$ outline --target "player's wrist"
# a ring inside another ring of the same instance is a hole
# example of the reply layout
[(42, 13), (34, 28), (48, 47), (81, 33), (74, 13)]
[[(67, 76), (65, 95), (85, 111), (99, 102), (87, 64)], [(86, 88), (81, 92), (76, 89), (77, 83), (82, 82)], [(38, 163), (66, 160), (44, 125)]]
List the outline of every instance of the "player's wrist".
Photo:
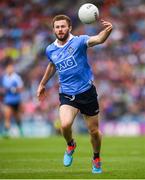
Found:
[(43, 82), (41, 82), (40, 85), (41, 87), (45, 87), (46, 84)]

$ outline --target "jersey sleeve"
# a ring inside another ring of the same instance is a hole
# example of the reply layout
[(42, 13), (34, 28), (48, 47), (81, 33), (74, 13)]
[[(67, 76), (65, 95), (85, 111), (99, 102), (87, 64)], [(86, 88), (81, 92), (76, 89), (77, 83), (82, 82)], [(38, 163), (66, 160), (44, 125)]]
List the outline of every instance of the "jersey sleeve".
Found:
[(45, 53), (47, 57), (49, 62), (53, 62), (50, 57), (49, 45), (46, 49)]
[(24, 84), (22, 79), (17, 73), (17, 79), (16, 77), (18, 87), (21, 88), (25, 85)]
[(81, 45), (84, 46), (88, 47), (88, 41), (90, 37), (91, 36), (85, 35), (81, 35), (79, 36)]

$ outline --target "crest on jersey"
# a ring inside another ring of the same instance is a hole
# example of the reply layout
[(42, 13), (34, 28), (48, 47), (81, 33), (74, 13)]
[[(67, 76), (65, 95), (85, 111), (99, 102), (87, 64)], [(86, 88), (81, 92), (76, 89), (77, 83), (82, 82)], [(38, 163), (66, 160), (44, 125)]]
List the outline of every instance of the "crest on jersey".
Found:
[(74, 52), (74, 48), (70, 46), (68, 48), (68, 52), (70, 55)]

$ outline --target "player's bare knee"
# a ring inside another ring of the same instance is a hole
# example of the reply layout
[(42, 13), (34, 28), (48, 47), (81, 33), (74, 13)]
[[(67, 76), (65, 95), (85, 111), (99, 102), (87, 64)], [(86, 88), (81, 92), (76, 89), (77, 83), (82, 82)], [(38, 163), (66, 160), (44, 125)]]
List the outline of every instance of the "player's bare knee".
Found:
[(100, 134), (100, 132), (98, 128), (99, 127), (94, 127), (89, 129), (89, 133), (92, 137), (93, 136)]
[(61, 129), (63, 130), (67, 130), (71, 128), (71, 125), (66, 123), (62, 124), (61, 125)]

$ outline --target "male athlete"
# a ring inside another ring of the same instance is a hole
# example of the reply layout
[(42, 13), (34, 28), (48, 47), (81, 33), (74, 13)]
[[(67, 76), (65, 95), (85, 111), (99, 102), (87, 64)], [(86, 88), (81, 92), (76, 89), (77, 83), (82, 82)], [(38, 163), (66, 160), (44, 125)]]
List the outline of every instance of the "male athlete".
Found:
[(99, 107), (97, 97), (96, 89), (93, 83), (93, 75), (90, 67), (88, 63), (87, 54), (87, 48), (103, 43), (107, 39), (110, 34), (112, 30), (112, 24), (106, 21), (100, 20), (104, 28), (99, 34), (94, 36), (82, 35), (78, 36), (74, 36), (70, 33), (72, 29), (71, 21), (69, 17), (64, 15), (56, 15), (53, 20), (53, 30), (56, 37), (56, 40), (46, 48), (46, 54), (49, 60), (49, 63), (47, 67), (43, 77), (40, 83), (37, 91), (37, 95), (39, 100), (43, 100), (46, 96), (46, 91), (45, 86), (48, 81), (54, 74), (57, 70), (59, 77), (59, 82), (60, 86), (59, 91), (60, 107), (59, 112), (61, 124), (61, 130), (62, 134), (66, 140), (67, 146), (66, 150), (64, 154), (64, 160), (63, 162), (66, 167), (72, 165), (73, 155), (74, 151), (76, 147), (76, 143), (72, 136), (72, 132), (71, 128), (74, 120), (79, 110), (83, 115), (86, 121), (90, 135), (93, 149), (92, 173), (100, 173), (102, 172), (100, 156), (101, 140), (101, 133), (99, 130), (99, 124), (98, 119)]

